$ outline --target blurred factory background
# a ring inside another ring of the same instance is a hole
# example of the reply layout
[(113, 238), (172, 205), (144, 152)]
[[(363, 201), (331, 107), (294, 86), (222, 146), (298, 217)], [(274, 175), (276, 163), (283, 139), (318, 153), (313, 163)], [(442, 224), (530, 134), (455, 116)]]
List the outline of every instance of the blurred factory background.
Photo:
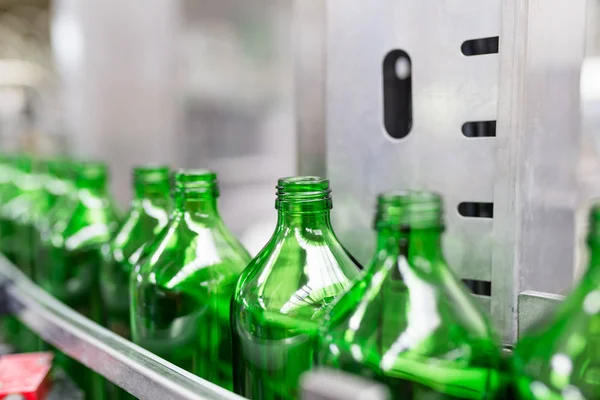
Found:
[(221, 209), (225, 221), (253, 252), (259, 250), (270, 233), (276, 216), (273, 210), (275, 181), (279, 177), (293, 174), (297, 171), (292, 66), (292, 3), (284, 0), (215, 0), (205, 1), (185, 0), (103, 1), (59, 0), (0, 0), (0, 135), (2, 148), (10, 150), (24, 148), (41, 155), (67, 153), (81, 158), (106, 160), (111, 167), (113, 191), (118, 201), (125, 206), (130, 196), (130, 172), (133, 165), (145, 163), (167, 163), (174, 167), (198, 167), (214, 169), (219, 173), (222, 188)]

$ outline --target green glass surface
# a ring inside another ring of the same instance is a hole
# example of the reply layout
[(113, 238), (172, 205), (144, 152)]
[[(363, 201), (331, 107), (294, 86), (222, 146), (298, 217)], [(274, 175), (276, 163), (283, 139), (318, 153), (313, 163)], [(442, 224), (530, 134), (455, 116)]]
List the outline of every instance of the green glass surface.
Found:
[(35, 244), (34, 249), (36, 253), (35, 265), (38, 271), (42, 269), (47, 270), (50, 268), (50, 264), (49, 251), (53, 230), (60, 231), (63, 229), (75, 207), (78, 202), (76, 186), (75, 181), (77, 172), (80, 165), (72, 161), (64, 160), (52, 160), (48, 165), (48, 175), (45, 181), (46, 190), (49, 196), (50, 206), (48, 210), (39, 214), (35, 218), (35, 233), (34, 238)]
[[(15, 245), (13, 249), (14, 253), (15, 263), (29, 278), (35, 281), (36, 277), (36, 247), (39, 242), (35, 240), (37, 235), (35, 225), (38, 218), (49, 210), (51, 200), (49, 194), (44, 188), (45, 175), (35, 172), (19, 177), (21, 193), (3, 207), (4, 216), (13, 223)], [(15, 339), (11, 341), (19, 352), (29, 352), (39, 350), (40, 342), (37, 336), (22, 324), (15, 322)]]
[(130, 340), (130, 308), (129, 290), (130, 278), (134, 267), (139, 261), (145, 247), (151, 243), (167, 224), (172, 206), (170, 191), (170, 173), (168, 167), (139, 167), (134, 169), (133, 175), (134, 185), (134, 197), (131, 203), (129, 211), (119, 229), (108, 246), (104, 247), (103, 256), (104, 261), (100, 280), (103, 300), (107, 313), (107, 328)]
[(51, 206), (52, 199), (50, 194), (46, 189), (44, 185), (47, 178), (44, 174), (33, 173), (20, 177), (21, 193), (16, 197), (5, 205), (3, 209), (5, 214), (14, 224), (14, 232), (17, 244), (14, 248), (16, 265), (34, 281), (36, 278), (35, 269), (36, 247), (38, 242), (34, 240), (37, 234), (36, 224), (40, 217), (48, 212)]
[(16, 156), (13, 161), (15, 168), (9, 183), (8, 182), (0, 199), (0, 249), (9, 260), (16, 264), (16, 253), (19, 242), (16, 236), (15, 227), (15, 211), (14, 200), (27, 190), (31, 183), (30, 177), (32, 170), (32, 160), (26, 156)]
[(343, 293), (360, 274), (360, 267), (339, 242), (331, 226), (330, 211), (332, 204), (328, 180), (316, 177), (293, 177), (278, 180), (276, 207), (278, 211), (278, 222), (272, 237), (261, 252), (253, 259), (239, 279), (232, 302), (232, 331), (234, 350), (234, 387), (236, 392), (249, 398), (267, 400), (296, 398), (299, 376), (312, 367), (320, 326), (326, 313), (335, 300)]
[(388, 386), (393, 399), (487, 399), (495, 397), (499, 383), (500, 353), (489, 323), (474, 302), (461, 281), (454, 276), (444, 259), (441, 248), (442, 221), (440, 196), (427, 192), (386, 193), (379, 197), (376, 220), (377, 238), (376, 252), (365, 275), (339, 300), (328, 315), (322, 331), (318, 361), (321, 365), (336, 368), (381, 382)]
[[(127, 339), (131, 339), (130, 326), (130, 301), (129, 292), (130, 278), (135, 265), (139, 262), (146, 246), (152, 242), (167, 224), (172, 206), (170, 190), (170, 172), (168, 167), (136, 167), (133, 172), (133, 182), (134, 196), (129, 210), (120, 227), (109, 244), (103, 247), (103, 262), (100, 279), (102, 298), (106, 313), (106, 326), (112, 331)], [(108, 384), (108, 395), (110, 399), (129, 399), (133, 397), (115, 385)]]
[(175, 180), (175, 209), (167, 226), (149, 248), (140, 266), (136, 267), (132, 275), (131, 329), (134, 342), (177, 365), (225, 388), (231, 388), (231, 344), (229, 319), (230, 303), (236, 280), (250, 259), (248, 253), (226, 227), (217, 210), (218, 191), (216, 174), (207, 171), (185, 170), (177, 173)]
[[(88, 318), (99, 323), (104, 323), (99, 285), (99, 275), (102, 258), (101, 247), (109, 241), (117, 226), (118, 214), (109, 194), (107, 167), (101, 163), (83, 163), (78, 169), (76, 183), (76, 200), (72, 205), (70, 215), (52, 227), (49, 237), (43, 238), (42, 245), (43, 249), (41, 262), (43, 266), (38, 272), (38, 283), (53, 296)], [(87, 396), (93, 399), (101, 399), (105, 397), (105, 382), (90, 370), (74, 361), (59, 355), (56, 360), (66, 370), (77, 385), (83, 389)]]
[(518, 342), (513, 358), (513, 365), (515, 373), (515, 385), (520, 399), (553, 400), (564, 399), (591, 400), (600, 399), (600, 205), (595, 205), (590, 212), (590, 223), (588, 237), (588, 245), (590, 253), (588, 268), (578, 285), (567, 297), (555, 313), (546, 317), (539, 323)]

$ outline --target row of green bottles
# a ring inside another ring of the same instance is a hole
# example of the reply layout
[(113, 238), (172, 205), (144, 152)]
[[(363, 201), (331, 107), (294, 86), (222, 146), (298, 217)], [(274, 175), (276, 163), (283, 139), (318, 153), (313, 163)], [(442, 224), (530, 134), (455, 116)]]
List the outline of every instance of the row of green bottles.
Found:
[(273, 238), (242, 274), (233, 300), (232, 321), (234, 356), (234, 380), (236, 392), (252, 399), (278, 400), (297, 398), (300, 375), (315, 365), (322, 365), (341, 369), (380, 381), (390, 388), (393, 399), (491, 399), (499, 389), (500, 352), (490, 325), (463, 286), (447, 266), (441, 250), (442, 208), (440, 196), (429, 193), (392, 193), (380, 197), (376, 222), (377, 250), (368, 270), (359, 278), (359, 267), (336, 238), (330, 223), (331, 198), (328, 181), (315, 178), (293, 178), (279, 180), (277, 204), (279, 221)]
[[(109, 241), (117, 227), (119, 219), (119, 214), (109, 193), (107, 166), (102, 163), (86, 162), (76, 166), (75, 177), (75, 188), (72, 193), (56, 201), (55, 206), (48, 212), (46, 221), (40, 222), (38, 261), (37, 281), (39, 285), (59, 300), (91, 320), (101, 324), (105, 322), (104, 311), (100, 295), (100, 266), (102, 259), (102, 249)], [(106, 399), (106, 382), (102, 377), (75, 361), (62, 354), (57, 354), (57, 361), (67, 372), (77, 385), (92, 399)]]
[[(31, 161), (22, 156), (0, 164), (0, 246), (3, 252), (50, 293), (76, 310), (181, 367), (252, 399), (296, 399), (300, 374), (320, 364), (371, 378), (388, 386), (393, 399), (481, 399), (504, 398), (505, 371), (494, 332), (460, 280), (455, 277), (442, 256), (441, 241), (443, 226), (441, 197), (427, 192), (388, 193), (379, 197), (376, 217), (377, 251), (365, 272), (337, 240), (330, 223), (331, 195), (328, 180), (306, 176), (279, 180), (276, 205), (278, 221), (273, 237), (253, 261), (224, 225), (217, 210), (218, 184), (214, 172), (189, 170), (177, 172), (172, 191), (167, 167), (134, 169), (134, 195), (129, 212), (121, 224), (107, 188), (107, 170), (103, 164), (87, 163), (77, 166), (49, 162), (45, 178), (31, 173)], [(600, 256), (600, 206), (592, 210), (589, 243), (593, 253), (588, 273), (557, 314), (519, 343), (513, 359), (513, 383), (520, 399), (599, 399), (600, 366), (595, 345), (600, 307), (596, 266)], [(70, 360), (70, 373), (93, 399), (114, 398), (124, 393), (105, 393), (104, 381)]]

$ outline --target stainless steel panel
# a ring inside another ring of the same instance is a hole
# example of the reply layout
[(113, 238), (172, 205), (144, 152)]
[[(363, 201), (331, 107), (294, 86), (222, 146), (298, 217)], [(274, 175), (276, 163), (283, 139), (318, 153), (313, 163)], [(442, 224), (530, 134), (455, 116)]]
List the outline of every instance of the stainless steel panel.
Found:
[(572, 284), (575, 258), (575, 208), (577, 197), (576, 169), (580, 143), (579, 88), (579, 73), (584, 52), (586, 0), (577, 0), (566, 3), (559, 0), (511, 0), (502, 2), (502, 25), (500, 45), (500, 67), (498, 117), (494, 199), (495, 208), (494, 229), (492, 314), (508, 342), (516, 339), (516, 307), (517, 293), (528, 290), (561, 293)]
[(564, 298), (564, 296), (547, 293), (532, 291), (526, 291), (518, 295), (518, 336), (520, 337), (538, 322), (542, 318), (549, 313), (553, 311)]
[(153, 400), (164, 399), (209, 400), (239, 400), (243, 398), (183, 370), (90, 321), (53, 298), (36, 286), (1, 256), (0, 261), (0, 280), (11, 282), (6, 286), (9, 307), (16, 315), (18, 319), (47, 342), (55, 346), (66, 354), (92, 369), (139, 398)]
[(327, 2), (322, 0), (293, 0), (293, 29), (294, 63), (295, 111), (298, 163), (298, 174), (303, 175), (309, 175), (326, 176), (326, 171), (326, 75), (326, 20)]
[[(327, 168), (334, 187), (334, 223), (343, 241), (363, 263), (373, 251), (370, 228), (375, 196), (385, 190), (406, 188), (435, 190), (443, 194), (446, 204), (447, 230), (445, 248), (449, 261), (462, 278), (491, 280), (491, 239), (492, 221), (465, 218), (458, 215), (457, 206), (463, 201), (489, 202), (493, 201), (493, 179), (495, 147), (495, 138), (465, 138), (461, 132), (462, 125), (468, 121), (496, 119), (498, 66), (498, 54), (465, 57), (461, 52), (461, 44), (467, 40), (499, 35), (500, 0), (439, 2), (430, 0), (419, 1), (397, 0), (353, 1), (333, 0), (328, 2), (327, 36)], [(383, 129), (382, 90), (382, 63), (386, 54), (392, 49), (403, 49), (412, 59), (413, 101), (413, 126), (409, 136), (399, 140), (391, 139)]]

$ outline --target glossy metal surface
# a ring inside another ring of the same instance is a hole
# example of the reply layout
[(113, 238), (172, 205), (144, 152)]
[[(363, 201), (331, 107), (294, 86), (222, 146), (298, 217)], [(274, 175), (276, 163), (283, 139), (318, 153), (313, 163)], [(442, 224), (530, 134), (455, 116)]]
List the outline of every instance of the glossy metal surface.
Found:
[[(579, 73), (584, 54), (586, 1), (578, 0), (567, 5), (559, 1), (522, 0), (439, 3), (379, 0), (368, 5), (332, 0), (327, 11), (327, 166), (334, 188), (341, 196), (334, 209), (334, 224), (344, 242), (362, 262), (369, 256), (373, 241), (369, 228), (375, 195), (380, 191), (407, 187), (440, 191), (446, 201), (448, 233), (445, 248), (449, 262), (462, 278), (492, 281), (492, 297), (484, 300), (506, 341), (510, 342), (516, 338), (516, 302), (518, 293), (527, 289), (560, 293), (572, 285), (576, 249), (575, 230), (575, 209), (578, 193), (576, 171), (580, 147), (579, 112)], [(413, 129), (404, 139), (391, 140), (383, 128), (381, 69), (383, 57), (392, 49), (405, 50), (412, 60)], [(500, 53), (465, 57), (459, 48), (464, 40), (500, 36)], [(460, 133), (463, 122), (497, 119), (496, 137), (468, 138)], [(465, 201), (494, 202), (494, 219), (461, 217), (457, 211), (458, 204)]]
[(84, 318), (50, 296), (35, 285), (24, 276), (7, 261), (3, 257), (0, 261), (0, 279), (12, 281), (8, 283), (7, 292), (10, 308), (21, 321), (46, 341), (141, 399), (232, 400), (241, 400), (242, 398), (182, 370)]
[(541, 292), (531, 291), (522, 292), (518, 297), (518, 336), (520, 337), (532, 327), (538, 321), (546, 315), (554, 310), (563, 299), (564, 301), (564, 296)]
[(561, 293), (572, 285), (575, 259), (575, 208), (577, 197), (576, 167), (580, 147), (579, 75), (584, 53), (586, 0), (576, 0), (568, 4), (555, 0), (510, 0), (502, 2), (502, 25), (500, 45), (500, 64), (496, 158), (494, 179), (494, 228), (492, 313), (508, 342), (516, 338), (516, 302), (518, 293), (531, 290), (553, 293)]
[[(466, 121), (494, 120), (496, 116), (498, 54), (465, 57), (461, 52), (461, 44), (467, 40), (499, 35), (499, 0), (439, 2), (434, 1), (382, 0), (349, 2), (342, 0), (328, 2), (327, 19), (327, 166), (338, 200), (334, 208), (334, 223), (343, 241), (363, 263), (372, 253), (374, 243), (370, 228), (375, 197), (379, 192), (395, 189), (419, 189), (434, 190), (444, 195), (447, 226), (446, 251), (449, 262), (462, 278), (485, 280), (491, 279), (491, 219), (464, 218), (458, 214), (457, 206), (464, 201), (489, 202), (493, 200), (494, 138), (466, 138), (460, 131)], [(384, 57), (393, 49), (403, 49), (412, 59), (413, 129), (404, 139), (391, 139), (383, 129), (382, 88), (382, 65)]]

